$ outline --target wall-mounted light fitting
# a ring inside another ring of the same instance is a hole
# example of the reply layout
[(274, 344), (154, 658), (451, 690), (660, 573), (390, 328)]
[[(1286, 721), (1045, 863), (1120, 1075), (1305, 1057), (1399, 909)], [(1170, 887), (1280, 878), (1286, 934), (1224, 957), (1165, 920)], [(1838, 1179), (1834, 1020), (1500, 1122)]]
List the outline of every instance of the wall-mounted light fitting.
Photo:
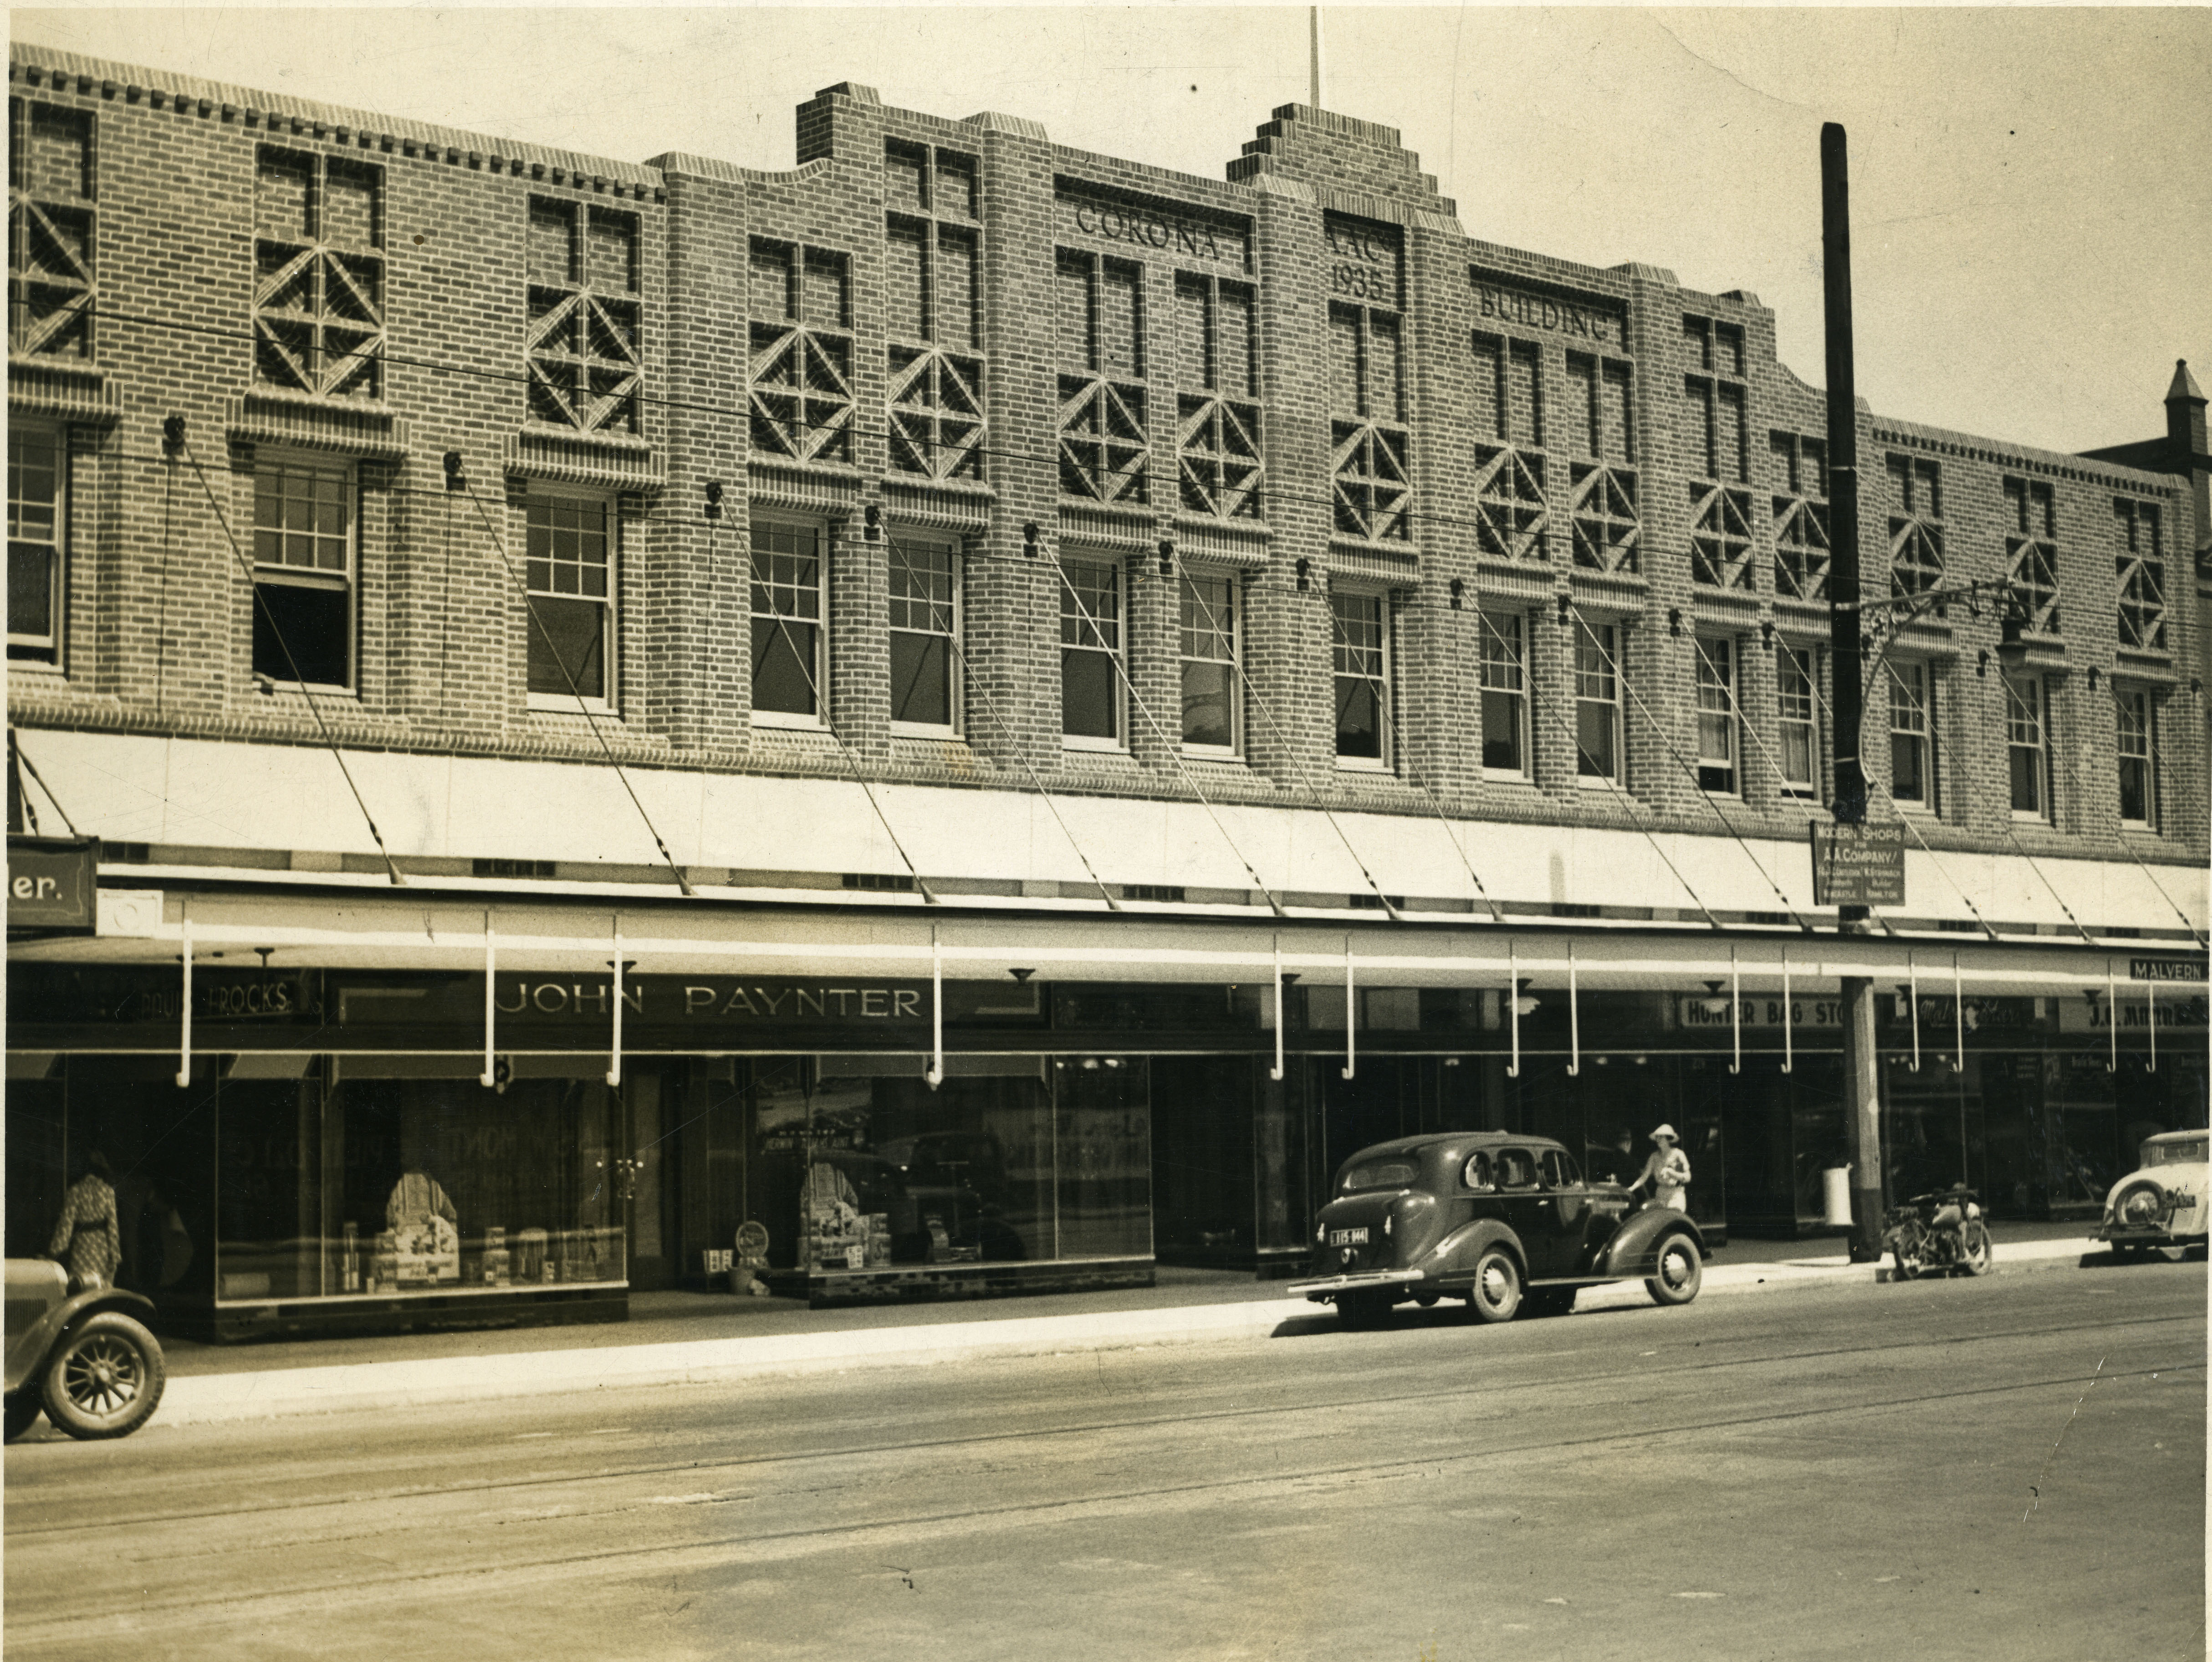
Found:
[(1668, 631), (1671, 637), (1680, 638), (1683, 633), (1681, 610), (1678, 607), (1669, 607), (1668, 616)]
[(1034, 967), (1011, 967), (1008, 974), (1018, 983), (1025, 983), (1035, 973)]
[(1572, 622), (1573, 603), (1570, 594), (1562, 591), (1557, 597), (1557, 615), (1559, 626), (1565, 627)]
[(467, 482), (465, 475), (463, 454), (458, 451), (449, 451), (444, 453), (442, 459), (447, 489), (450, 492), (465, 492), (467, 488)]
[(2100, 676), (2100, 669), (2092, 665), (2087, 671), (2087, 682), (2089, 692), (2094, 693), (2099, 686)]
[(1171, 539), (1161, 539), (1158, 545), (1159, 575), (1163, 578), (1171, 578), (1175, 573), (1175, 544)]
[(1302, 556), (1295, 561), (1296, 591), (1302, 593), (1310, 591), (1310, 561)]
[(1771, 651), (1774, 647), (1776, 634), (1775, 623), (1771, 620), (1762, 620), (1760, 627), (1762, 645), (1766, 650)]
[(723, 517), (724, 483), (719, 480), (710, 480), (704, 482), (704, 517), (710, 520), (718, 520)]
[(1987, 648), (1978, 649), (1977, 659), (1977, 677), (1985, 677), (1991, 654)]
[(878, 505), (869, 504), (863, 508), (863, 535), (866, 541), (872, 543), (882, 540), (882, 524), (881, 509)]
[(173, 458), (180, 453), (184, 446), (186, 426), (185, 418), (180, 415), (171, 415), (164, 419), (162, 425), (164, 453)]
[(1450, 579), (1449, 585), (1449, 606), (1453, 610), (1462, 610), (1465, 585), (1464, 579), (1456, 577)]
[(1034, 558), (1038, 553), (1040, 533), (1038, 525), (1034, 521), (1024, 524), (1023, 531), (1025, 556)]

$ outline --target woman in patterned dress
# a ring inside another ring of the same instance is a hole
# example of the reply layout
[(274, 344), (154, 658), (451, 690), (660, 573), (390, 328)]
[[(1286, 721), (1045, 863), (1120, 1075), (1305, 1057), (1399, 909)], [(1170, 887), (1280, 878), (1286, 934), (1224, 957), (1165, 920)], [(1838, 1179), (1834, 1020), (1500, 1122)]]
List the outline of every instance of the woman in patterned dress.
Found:
[(48, 1250), (51, 1255), (67, 1263), (74, 1283), (88, 1289), (112, 1283), (121, 1259), (119, 1228), (111, 1165), (102, 1151), (96, 1149), (86, 1154), (82, 1174), (65, 1192), (60, 1216)]

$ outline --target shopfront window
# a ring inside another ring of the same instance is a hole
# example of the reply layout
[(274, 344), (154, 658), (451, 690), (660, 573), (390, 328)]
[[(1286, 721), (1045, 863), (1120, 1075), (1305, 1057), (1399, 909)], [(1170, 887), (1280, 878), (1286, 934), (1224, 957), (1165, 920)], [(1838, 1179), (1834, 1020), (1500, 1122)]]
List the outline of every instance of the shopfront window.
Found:
[[(474, 1058), (337, 1058), (310, 1065), (301, 1077), (226, 1080), (219, 1105), (216, 1295), (219, 1303), (487, 1292), (532, 1287), (623, 1286), (627, 1279), (623, 1210), (611, 1175), (626, 1150), (622, 1103), (600, 1077), (601, 1058), (590, 1058), (585, 1077), (514, 1077), (501, 1091), (478, 1084)], [(428, 1066), (455, 1077), (407, 1077)]]

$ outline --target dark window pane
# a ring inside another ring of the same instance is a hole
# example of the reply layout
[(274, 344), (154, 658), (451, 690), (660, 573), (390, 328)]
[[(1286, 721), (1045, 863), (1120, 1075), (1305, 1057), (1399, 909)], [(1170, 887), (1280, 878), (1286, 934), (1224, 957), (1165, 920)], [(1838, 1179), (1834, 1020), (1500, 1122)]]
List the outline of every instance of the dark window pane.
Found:
[(1063, 734), (1073, 737), (1109, 739), (1118, 737), (1115, 667), (1112, 656), (1102, 652), (1064, 650), (1061, 654)]
[(1336, 753), (1339, 756), (1378, 760), (1382, 757), (1381, 711), (1378, 684), (1365, 678), (1340, 676), (1336, 679)]
[(528, 682), (529, 692), (576, 695), (595, 699), (605, 698), (605, 628), (607, 609), (592, 602), (534, 596), (530, 602)]
[(1485, 692), (1482, 696), (1484, 767), (1517, 772), (1524, 770), (1521, 731), (1521, 699), (1508, 693)]
[(2148, 824), (2150, 818), (2148, 765), (2142, 758), (2123, 757), (2119, 765), (2120, 816), (2124, 821)]
[(1619, 777), (1614, 718), (1615, 706), (1585, 702), (1577, 707), (1578, 773), (1583, 777), (1612, 779)]
[(945, 635), (894, 631), (890, 635), (893, 720), (936, 725), (951, 724), (950, 640)]
[(52, 549), (43, 543), (10, 543), (9, 552), (8, 589), (8, 630), (11, 636), (48, 638), (53, 631)]
[(1892, 792), (1893, 798), (1900, 802), (1924, 803), (1927, 799), (1923, 766), (1923, 749), (1917, 738), (1893, 735), (1892, 742)]
[(752, 623), (753, 706), (754, 710), (805, 715), (817, 713), (812, 679), (817, 655), (815, 625), (797, 622), (788, 618), (756, 617)]
[(1187, 743), (1228, 748), (1234, 743), (1235, 671), (1227, 663), (1186, 661), (1182, 666), (1182, 739)]
[(335, 686), (350, 685), (350, 640), (348, 591), (343, 588), (270, 583), (256, 585), (252, 648), (252, 670), (273, 680)]

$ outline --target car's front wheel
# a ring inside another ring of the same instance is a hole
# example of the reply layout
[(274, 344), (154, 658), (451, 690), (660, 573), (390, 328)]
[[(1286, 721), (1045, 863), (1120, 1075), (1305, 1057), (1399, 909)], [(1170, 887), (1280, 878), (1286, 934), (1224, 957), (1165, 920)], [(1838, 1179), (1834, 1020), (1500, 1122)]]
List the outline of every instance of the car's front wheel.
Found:
[(1656, 1273), (1644, 1283), (1651, 1299), (1662, 1306), (1685, 1305), (1695, 1298), (1702, 1283), (1702, 1260), (1696, 1246), (1687, 1234), (1674, 1234), (1662, 1240), (1656, 1256)]
[(116, 1311), (95, 1313), (73, 1329), (49, 1360), (40, 1395), (50, 1422), (72, 1437), (85, 1440), (117, 1438), (136, 1430), (153, 1412), (165, 1388), (165, 1365), (159, 1344), (142, 1324)]
[(1468, 1295), (1470, 1308), (1478, 1319), (1487, 1324), (1510, 1321), (1519, 1310), (1523, 1293), (1519, 1266), (1508, 1251), (1493, 1246), (1485, 1250), (1475, 1261), (1473, 1285)]
[(33, 1425), (42, 1408), (39, 1392), (28, 1383), (23, 1388), (4, 1398), (4, 1440), (11, 1443), (25, 1435)]

